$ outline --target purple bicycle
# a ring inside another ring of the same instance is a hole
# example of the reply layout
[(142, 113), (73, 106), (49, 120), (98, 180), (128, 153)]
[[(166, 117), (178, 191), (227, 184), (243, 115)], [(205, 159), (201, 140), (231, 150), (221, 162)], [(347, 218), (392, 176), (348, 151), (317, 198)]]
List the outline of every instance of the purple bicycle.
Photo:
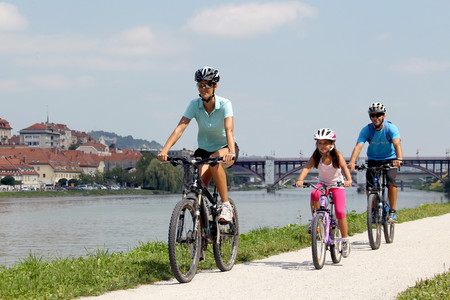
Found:
[(329, 188), (342, 187), (342, 183), (339, 182), (335, 185), (327, 186), (323, 185), (319, 187), (309, 183), (304, 184), (305, 187), (311, 187), (321, 192), (321, 195), (319, 200), (320, 208), (315, 210), (313, 216), (311, 225), (312, 256), (314, 265), (316, 269), (322, 269), (324, 265), (326, 256), (326, 250), (329, 249), (333, 263), (337, 264), (341, 261), (342, 255), (342, 237), (338, 223), (335, 215), (334, 208), (333, 195)]

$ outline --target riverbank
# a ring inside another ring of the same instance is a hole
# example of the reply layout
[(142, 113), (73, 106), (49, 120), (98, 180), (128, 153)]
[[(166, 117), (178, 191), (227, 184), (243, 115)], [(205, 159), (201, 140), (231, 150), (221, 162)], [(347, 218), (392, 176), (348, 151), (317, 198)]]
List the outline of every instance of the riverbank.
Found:
[[(0, 299), (14, 299), (18, 298), (31, 299), (70, 299), (82, 296), (101, 295), (108, 291), (133, 288), (139, 285), (151, 283), (172, 278), (168, 258), (167, 244), (160, 242), (142, 244), (129, 252), (111, 253), (107, 250), (99, 250), (84, 258), (68, 258), (47, 260), (40, 257), (31, 256), (20, 263), (8, 268), (0, 266)], [(263, 228), (241, 235), (239, 251), (237, 259), (238, 263), (246, 263), (285, 252), (298, 250), (310, 246), (310, 237), (306, 231), (306, 227), (293, 224), (280, 228)], [(450, 213), (450, 203), (443, 204), (428, 204), (412, 209), (404, 209), (399, 211), (400, 222), (405, 222)], [(365, 231), (365, 214), (348, 214), (350, 236)], [(200, 270), (216, 270), (211, 253), (207, 253), (207, 259), (199, 264)], [(310, 256), (307, 262), (311, 263)]]
[(168, 194), (168, 192), (161, 191), (157, 190), (135, 189), (122, 189), (118, 190), (59, 190), (37, 191), (22, 191), (0, 192), (0, 198), (28, 198), (55, 197), (80, 196), (94, 196), (117, 195), (148, 195), (153, 194), (157, 195), (162, 194)]

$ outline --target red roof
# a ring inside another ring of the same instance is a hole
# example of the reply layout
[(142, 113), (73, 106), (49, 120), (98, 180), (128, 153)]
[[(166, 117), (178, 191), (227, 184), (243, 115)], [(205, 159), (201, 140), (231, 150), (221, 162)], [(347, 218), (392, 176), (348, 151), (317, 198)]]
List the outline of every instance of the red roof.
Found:
[(24, 129), (25, 130), (45, 130), (50, 128), (45, 124), (43, 123), (35, 123), (35, 124), (29, 127)]
[(126, 149), (124, 149), (123, 148), (122, 153), (111, 153), (111, 156), (109, 156), (105, 157), (105, 160), (108, 161), (138, 161), (141, 159), (142, 155), (142, 153), (138, 151)]
[(5, 120), (0, 118), (0, 128), (3, 129), (13, 129), (10, 126), (9, 122)]
[(101, 143), (89, 141), (89, 142), (84, 143), (79, 147), (88, 147), (90, 146), (94, 148), (99, 151), (106, 151), (107, 147), (107, 146)]

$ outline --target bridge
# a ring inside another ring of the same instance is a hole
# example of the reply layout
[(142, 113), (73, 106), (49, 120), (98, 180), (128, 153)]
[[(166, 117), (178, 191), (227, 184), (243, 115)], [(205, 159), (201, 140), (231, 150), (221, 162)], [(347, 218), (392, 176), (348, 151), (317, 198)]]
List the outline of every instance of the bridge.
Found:
[[(310, 158), (276, 158), (272, 157), (260, 158), (250, 158), (240, 157), (237, 162), (233, 165), (232, 169), (236, 171), (241, 171), (249, 173), (258, 178), (268, 186), (273, 187), (290, 175), (301, 170), (305, 166), (309, 159)], [(443, 181), (450, 168), (450, 157), (403, 157), (403, 167), (408, 167), (417, 169), (439, 180)], [(348, 163), (349, 158), (345, 159)]]

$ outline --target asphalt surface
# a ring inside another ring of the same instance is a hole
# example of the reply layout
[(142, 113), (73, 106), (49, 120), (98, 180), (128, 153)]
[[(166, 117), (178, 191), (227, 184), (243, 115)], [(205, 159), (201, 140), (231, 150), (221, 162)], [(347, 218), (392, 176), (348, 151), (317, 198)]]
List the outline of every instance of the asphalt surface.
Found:
[(366, 233), (358, 234), (351, 237), (352, 252), (348, 258), (343, 258), (339, 264), (333, 264), (328, 251), (325, 266), (320, 270), (316, 270), (312, 262), (311, 248), (274, 256), (265, 259), (237, 265), (229, 272), (214, 270), (198, 272), (190, 283), (180, 285), (175, 279), (142, 286), (135, 289), (111, 292), (98, 297), (90, 297), (82, 299), (110, 300), (121, 299), (186, 299), (208, 298), (245, 299), (362, 299), (395, 299), (398, 293), (416, 284), (420, 279), (431, 278), (438, 274), (443, 273), (450, 268), (450, 214), (423, 219), (416, 221), (397, 224), (393, 244), (386, 244), (383, 237), (379, 250), (371, 250)]

